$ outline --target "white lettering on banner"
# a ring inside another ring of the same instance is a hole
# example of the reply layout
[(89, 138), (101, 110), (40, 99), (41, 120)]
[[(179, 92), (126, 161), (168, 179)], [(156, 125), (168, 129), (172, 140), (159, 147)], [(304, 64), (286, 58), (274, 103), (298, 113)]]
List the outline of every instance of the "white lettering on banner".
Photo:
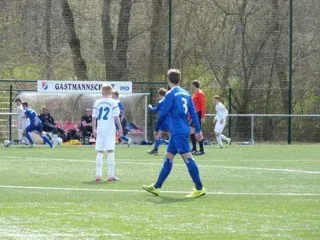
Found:
[(78, 81), (50, 81), (41, 80), (37, 81), (37, 92), (48, 93), (100, 93), (102, 85), (104, 84), (108, 84), (110, 85), (117, 91), (121, 94), (132, 93), (132, 82), (100, 82)]

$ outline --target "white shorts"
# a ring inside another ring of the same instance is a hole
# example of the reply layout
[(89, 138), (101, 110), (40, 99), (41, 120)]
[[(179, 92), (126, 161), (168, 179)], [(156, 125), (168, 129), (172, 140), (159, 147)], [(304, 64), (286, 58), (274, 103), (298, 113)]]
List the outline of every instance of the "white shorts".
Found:
[(226, 120), (224, 120), (224, 121), (221, 125), (220, 120), (217, 120), (216, 124), (215, 125), (214, 131), (217, 133), (222, 134), (226, 124)]
[(95, 150), (100, 151), (114, 150), (115, 146), (115, 135), (111, 135), (109, 136), (97, 136), (96, 141), (96, 143)]

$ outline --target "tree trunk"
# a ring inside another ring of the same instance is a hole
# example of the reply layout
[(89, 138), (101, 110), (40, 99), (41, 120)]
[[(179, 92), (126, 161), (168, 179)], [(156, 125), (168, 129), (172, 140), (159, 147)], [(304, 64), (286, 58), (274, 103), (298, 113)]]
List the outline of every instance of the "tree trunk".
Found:
[(51, 78), (52, 80), (52, 51), (51, 32), (51, 27), (52, 7), (52, 0), (46, 0), (46, 5), (45, 24), (45, 28), (46, 46), (45, 65), (46, 79), (50, 80)]
[(88, 79), (87, 68), (86, 63), (82, 56), (81, 51), (80, 41), (76, 33), (73, 14), (69, 4), (67, 0), (61, 0), (62, 6), (62, 16), (63, 16), (66, 27), (66, 31), (69, 39), (69, 43), (71, 50), (73, 58), (74, 67), (75, 73), (79, 81), (80, 80), (86, 80)]
[(163, 21), (165, 12), (164, 4), (164, 0), (152, 0), (152, 24), (150, 34), (150, 45), (149, 68), (149, 81), (152, 81), (159, 77), (160, 75), (165, 74), (166, 67), (164, 66), (165, 60), (165, 51), (166, 53), (165, 45), (166, 37), (165, 39), (166, 33), (166, 21)]
[(102, 28), (103, 46), (104, 50), (105, 68), (106, 80), (112, 80), (112, 74), (115, 70), (114, 61), (113, 42), (114, 38), (112, 34), (111, 27), (110, 8), (111, 10), (111, 0), (104, 0), (103, 5), (102, 24)]
[(120, 7), (120, 12), (118, 26), (118, 32), (116, 50), (116, 65), (115, 72), (113, 72), (113, 78), (119, 80), (126, 76), (127, 74), (127, 53), (129, 42), (129, 31), (130, 17), (132, 6), (132, 0), (121, 0)]
[(279, 4), (278, 0), (272, 0), (272, 21), (273, 31), (272, 38), (274, 50), (276, 54), (275, 63), (275, 68), (277, 75), (281, 93), (283, 107), (283, 111), (286, 112), (288, 111), (288, 90), (287, 92), (288, 86), (288, 79), (286, 73), (286, 62), (285, 58), (280, 50), (280, 21)]

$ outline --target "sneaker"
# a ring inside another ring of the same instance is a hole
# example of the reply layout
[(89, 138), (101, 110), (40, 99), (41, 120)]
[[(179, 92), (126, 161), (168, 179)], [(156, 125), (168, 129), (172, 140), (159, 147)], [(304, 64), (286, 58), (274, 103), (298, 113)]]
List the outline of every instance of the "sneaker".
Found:
[(192, 150), (191, 153), (194, 154), (198, 151), (196, 150)]
[(108, 182), (119, 181), (120, 179), (116, 176), (112, 177), (110, 177), (108, 178)]
[(221, 149), (225, 146), (222, 145), (219, 145), (215, 148), (220, 149)]
[(200, 190), (198, 190), (194, 188), (192, 192), (184, 197), (188, 198), (197, 198), (203, 196), (207, 193), (205, 188), (204, 187)]
[(195, 155), (204, 155), (206, 153), (203, 151), (198, 151), (193, 154)]
[(129, 137), (129, 140), (127, 142), (127, 146), (130, 147), (130, 146), (132, 142), (132, 141)]
[(142, 188), (148, 192), (149, 192), (157, 196), (160, 194), (160, 188), (155, 188), (153, 183), (149, 185), (143, 185)]
[(29, 148), (31, 148), (35, 147), (35, 144), (27, 144), (26, 146)]
[(102, 178), (100, 177), (96, 177), (96, 182), (101, 182), (102, 180)]
[(147, 151), (148, 154), (153, 155), (158, 155), (158, 151), (154, 149), (152, 150)]

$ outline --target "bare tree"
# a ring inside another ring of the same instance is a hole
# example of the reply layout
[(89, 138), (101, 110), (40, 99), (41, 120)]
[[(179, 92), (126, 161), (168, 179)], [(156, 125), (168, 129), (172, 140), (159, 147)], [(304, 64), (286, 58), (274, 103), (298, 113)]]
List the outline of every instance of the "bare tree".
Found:
[(73, 62), (75, 73), (78, 79), (81, 80), (86, 80), (88, 79), (87, 68), (86, 63), (82, 56), (81, 52), (81, 48), (80, 41), (76, 33), (74, 19), (72, 11), (68, 2), (68, 0), (61, 0), (62, 8), (62, 16), (63, 16), (66, 27), (66, 31), (69, 39), (69, 43), (73, 58)]

